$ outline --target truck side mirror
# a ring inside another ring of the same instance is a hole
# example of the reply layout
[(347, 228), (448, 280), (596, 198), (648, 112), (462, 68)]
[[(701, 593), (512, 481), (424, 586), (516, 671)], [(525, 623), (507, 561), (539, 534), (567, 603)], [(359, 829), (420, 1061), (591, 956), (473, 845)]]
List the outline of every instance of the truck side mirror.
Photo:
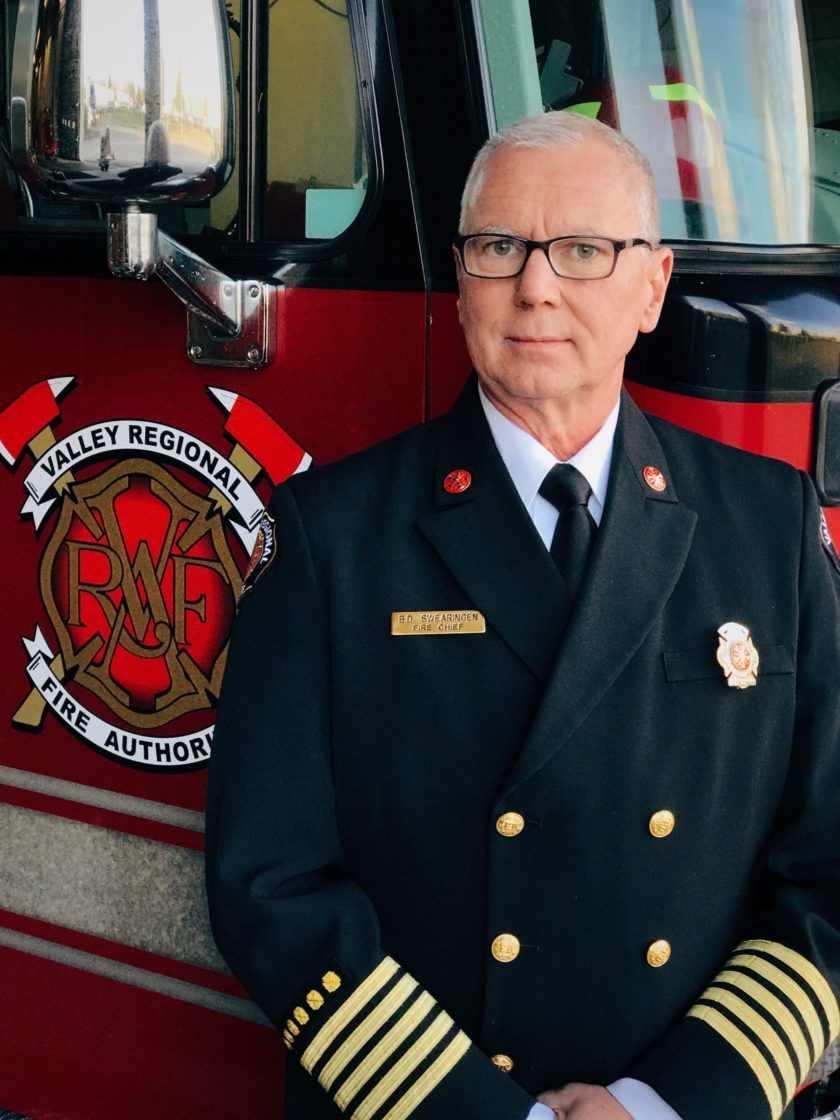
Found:
[(221, 190), (233, 167), (233, 80), (224, 0), (66, 0), (61, 5), (44, 0), (20, 6), (12, 72), (11, 131), (13, 154), (20, 174), (29, 185), (59, 197), (113, 205), (203, 200)]
[(258, 368), (272, 358), (275, 287), (255, 280), (233, 280), (158, 229), (156, 213), (141, 213), (140, 206), (203, 201), (222, 190), (234, 167), (234, 84), (225, 0), (23, 0), (19, 8), (13, 55), (10, 124), (13, 156), (20, 176), (31, 187), (56, 197), (103, 204), (108, 207), (108, 263), (113, 275), (143, 280), (156, 273), (188, 308), (188, 354), (195, 363)]

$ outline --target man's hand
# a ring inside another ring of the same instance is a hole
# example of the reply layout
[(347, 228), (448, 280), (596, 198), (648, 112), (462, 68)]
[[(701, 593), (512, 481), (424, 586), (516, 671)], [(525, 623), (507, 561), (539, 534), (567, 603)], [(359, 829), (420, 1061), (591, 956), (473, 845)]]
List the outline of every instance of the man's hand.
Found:
[(592, 1085), (571, 1083), (558, 1090), (549, 1091), (540, 1095), (538, 1100), (555, 1110), (558, 1120), (632, 1120), (629, 1114), (604, 1087)]

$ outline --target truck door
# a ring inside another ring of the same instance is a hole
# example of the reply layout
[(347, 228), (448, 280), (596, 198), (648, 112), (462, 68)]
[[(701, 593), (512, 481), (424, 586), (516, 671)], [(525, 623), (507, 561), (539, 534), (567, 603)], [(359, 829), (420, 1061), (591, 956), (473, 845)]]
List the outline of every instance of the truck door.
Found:
[[(392, 24), (379, 4), (350, 0), (291, 0), (221, 4), (234, 71), (238, 148), (228, 185), (211, 197), (153, 203), (161, 230), (208, 266), (271, 299), (271, 335), (239, 349), (205, 330), (156, 278), (140, 285), (111, 278), (106, 267), (107, 197), (93, 202), (73, 191), (86, 168), (105, 183), (183, 164), (224, 126), (204, 69), (220, 49), (207, 34), (216, 6), (203, 0), (33, 3), (11, 0), (0, 11), (0, 118), (0, 514), (5, 590), (0, 625), (0, 976), (0, 1111), (95, 1120), (136, 1120), (158, 1112), (183, 1119), (278, 1116), (283, 1045), (224, 967), (208, 933), (202, 885), (202, 808), (214, 713), (239, 586), (257, 538), (260, 511), (273, 485), (292, 473), (358, 449), (423, 419), (426, 407), (426, 279)], [(28, 79), (33, 110), (22, 143), (50, 164), (61, 197), (45, 197), (14, 166), (15, 106)], [(149, 86), (148, 50), (157, 51), (156, 88)], [(56, 67), (59, 93), (43, 93)], [(139, 144), (140, 172), (129, 166)]]

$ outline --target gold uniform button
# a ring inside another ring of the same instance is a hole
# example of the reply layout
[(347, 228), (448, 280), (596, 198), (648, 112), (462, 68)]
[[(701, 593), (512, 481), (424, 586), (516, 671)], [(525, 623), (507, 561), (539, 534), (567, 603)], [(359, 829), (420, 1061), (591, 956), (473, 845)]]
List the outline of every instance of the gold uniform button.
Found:
[(650, 818), (648, 827), (652, 836), (656, 838), (664, 838), (671, 834), (675, 826), (675, 815), (669, 810), (662, 809), (654, 813)]
[(514, 1066), (514, 1062), (508, 1055), (502, 1054), (496, 1054), (491, 1057), (491, 1061), (501, 1070), (506, 1073), (510, 1073)]
[(661, 939), (654, 942), (649, 946), (646, 954), (646, 958), (648, 965), (654, 968), (659, 968), (666, 964), (669, 960), (671, 956), (671, 948), (670, 944), (667, 940)]
[(506, 812), (497, 819), (496, 826), (497, 832), (504, 837), (513, 837), (519, 835), (523, 830), (525, 826), (525, 820), (523, 816), (516, 812)]
[(521, 946), (519, 940), (515, 935), (508, 933), (504, 933), (497, 936), (492, 943), (491, 950), (493, 956), (498, 962), (507, 963), (513, 961), (519, 954)]

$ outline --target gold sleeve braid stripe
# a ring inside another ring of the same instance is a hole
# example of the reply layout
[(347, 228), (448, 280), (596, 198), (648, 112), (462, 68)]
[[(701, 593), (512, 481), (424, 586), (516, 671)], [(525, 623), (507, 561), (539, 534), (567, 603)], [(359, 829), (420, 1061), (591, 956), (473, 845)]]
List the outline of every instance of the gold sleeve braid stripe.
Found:
[[(840, 1009), (828, 983), (811, 962), (794, 951), (776, 942), (755, 940), (740, 944), (722, 972), (687, 1015), (704, 1021), (727, 1041), (750, 1067), (766, 1096), (774, 1120), (779, 1117), (808, 1071), (840, 1030)], [(797, 1015), (793, 1014), (785, 1000), (795, 1008)]]
[(824, 1027), (816, 1010), (809, 1004), (801, 1005), (801, 991), (798, 984), (785, 972), (764, 958), (751, 954), (735, 954), (729, 961), (730, 965), (750, 970), (781, 992), (798, 1010), (804, 1022), (810, 1044), (808, 1063), (814, 1054), (818, 1055), (825, 1044)]
[(418, 986), (411, 976), (405, 974), (390, 992), (369, 1013), (335, 1052), (318, 1075), (318, 1079), (324, 1088), (329, 1090), (337, 1078), (341, 1075), (352, 1060), (382, 1027), (409, 998)]
[(710, 1006), (695, 1005), (688, 1011), (687, 1016), (697, 1018), (705, 1022), (733, 1047), (748, 1064), (759, 1082), (767, 1098), (773, 1120), (778, 1120), (786, 1106), (770, 1067), (758, 1047), (725, 1016)]
[(471, 1043), (428, 993), (422, 991), (412, 977), (404, 973), (391, 985), (400, 967), (387, 957), (353, 992), (317, 1032), (301, 1056), (301, 1063), (309, 1073), (315, 1073), (324, 1089), (333, 1090), (336, 1104), (354, 1120), (405, 1120), (436, 1087), (468, 1051)]
[(840, 1034), (840, 1007), (831, 987), (825, 978), (809, 960), (781, 944), (760, 940), (743, 942), (738, 948), (746, 950), (757, 950), (778, 958), (791, 970), (800, 974), (815, 994), (828, 1024), (828, 1030), (823, 1050)]
[(427, 993), (422, 993), (409, 1010), (387, 1033), (358, 1066), (354, 1072), (344, 1083), (335, 1098), (337, 1104), (343, 1110), (391, 1055), (399, 1047), (436, 1005), (434, 999)]
[(365, 978), (335, 1014), (331, 1016), (315, 1036), (301, 1056), (301, 1064), (309, 1073), (338, 1035), (355, 1017), (358, 1013), (394, 975), (399, 969), (397, 963), (387, 956), (375, 970)]
[(746, 1025), (768, 1050), (781, 1077), (788, 1100), (792, 1098), (799, 1083), (799, 1079), (782, 1038), (763, 1016), (754, 1010), (752, 1006), (736, 995), (724, 988), (714, 984), (703, 993), (702, 999), (716, 1004), (731, 1012), (734, 1019), (739, 1020)]
[(470, 1041), (460, 1030), (446, 1048), (425, 1071), (398, 1103), (393, 1106), (383, 1120), (405, 1120), (454, 1067), (469, 1050)]
[[(812, 1066), (814, 1049), (809, 1048), (802, 1029), (798, 1021), (785, 1004), (763, 985), (758, 983), (745, 973), (729, 970), (725, 970), (716, 977), (717, 984), (726, 983), (745, 992), (756, 1003), (761, 1005), (778, 1024), (794, 1050), (796, 1061), (797, 1086), (802, 1080)], [(776, 970), (782, 978), (786, 975)]]
[[(353, 1120), (372, 1120), (382, 1106), (424, 1061), (442, 1040), (454, 1025), (451, 1019), (445, 1012), (441, 1011), (431, 1025), (377, 1083), (371, 1092), (353, 1112)], [(436, 1080), (428, 1086), (427, 1093), (445, 1076), (456, 1062), (445, 1066)], [(397, 1102), (393, 1108), (389, 1110), (388, 1117), (398, 1115), (402, 1102)], [(415, 1108), (414, 1104), (409, 1110), (401, 1113), (407, 1116)], [(470, 1042), (463, 1036), (467, 1048)], [(458, 1041), (457, 1037), (451, 1041), (457, 1045)]]

